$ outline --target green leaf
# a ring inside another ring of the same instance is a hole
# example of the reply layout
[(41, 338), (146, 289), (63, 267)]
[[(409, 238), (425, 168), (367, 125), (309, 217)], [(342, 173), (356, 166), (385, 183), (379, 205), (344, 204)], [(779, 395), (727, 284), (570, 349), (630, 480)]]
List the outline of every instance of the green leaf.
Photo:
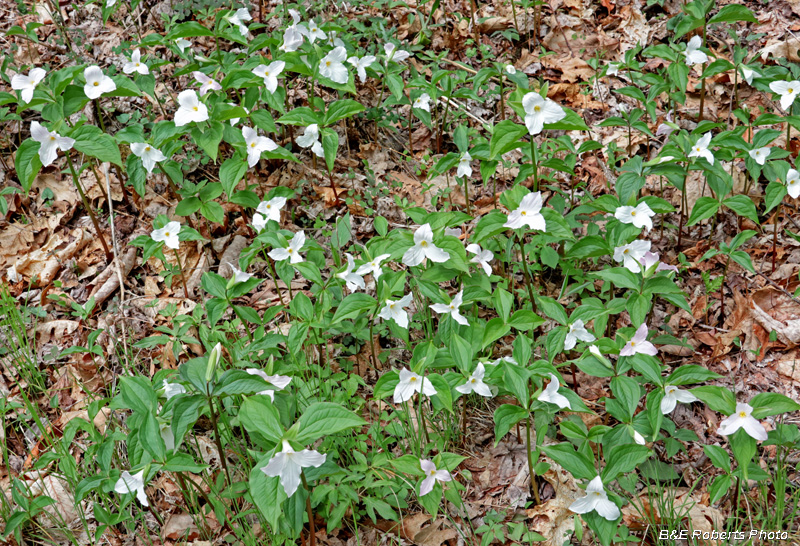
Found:
[(508, 219), (506, 215), (496, 210), (483, 215), (479, 220), (473, 232), (472, 238), (475, 242), (480, 244), (486, 240), (507, 230), (504, 226)]
[(750, 10), (746, 6), (739, 4), (731, 4), (721, 8), (719, 12), (709, 20), (707, 24), (710, 25), (718, 23), (729, 22), (727, 23), (744, 21), (745, 22), (757, 23), (758, 21)]
[(370, 310), (374, 310), (377, 304), (376, 300), (367, 294), (359, 293), (353, 293), (346, 297), (337, 308), (331, 321), (331, 326), (343, 320), (354, 318), (361, 314)]
[(75, 139), (74, 148), (79, 151), (85, 154), (96, 158), (102, 162), (111, 162), (122, 167), (122, 163), (119, 150), (116, 143), (112, 137), (102, 132), (99, 128), (88, 125), (83, 125), (70, 133), (70, 137)]
[(757, 419), (761, 419), (770, 416), (800, 410), (800, 404), (781, 394), (765, 392), (756, 395), (748, 402), (753, 408), (752, 416)]
[(258, 461), (250, 472), (249, 487), (249, 493), (252, 500), (259, 510), (264, 518), (270, 525), (273, 529), (277, 529), (281, 518), (283, 515), (282, 504), (287, 498), (283, 487), (281, 486), (279, 477), (268, 477), (262, 470), (270, 461), (272, 454), (268, 454)]
[(252, 375), (241, 369), (231, 369), (225, 371), (216, 384), (212, 393), (214, 396), (235, 395), (247, 394), (251, 395), (266, 390), (270, 384), (262, 378), (256, 375)]
[(685, 365), (681, 366), (672, 372), (663, 383), (669, 385), (678, 386), (703, 382), (722, 377), (718, 374), (709, 370), (701, 365)]
[(726, 451), (722, 447), (714, 445), (705, 445), (703, 447), (704, 451), (711, 461), (714, 466), (728, 473), (731, 471), (730, 457)]
[(613, 253), (603, 237), (596, 235), (590, 235), (580, 239), (572, 245), (567, 253), (567, 257), (583, 259), (608, 255)]
[(232, 157), (225, 160), (220, 167), (219, 174), (220, 181), (226, 194), (229, 198), (233, 196), (236, 186), (243, 177), (247, 170), (247, 162), (243, 159), (237, 159)]
[(176, 40), (180, 38), (208, 36), (214, 36), (213, 32), (194, 21), (188, 21), (176, 25), (168, 34), (170, 40)]
[(765, 204), (765, 213), (769, 212), (779, 204), (787, 194), (786, 186), (779, 182), (774, 181), (769, 183), (766, 189)]
[(149, 380), (140, 376), (134, 376), (132, 377), (122, 377), (120, 380), (120, 392), (122, 399), (126, 406), (136, 412), (151, 413), (154, 411), (158, 404), (156, 395)]
[(626, 288), (638, 291), (640, 290), (641, 286), (640, 282), (636, 275), (627, 269), (622, 267), (616, 267), (614, 268), (608, 268), (596, 272), (592, 272), (591, 274), (611, 282), (619, 288)]
[(336, 156), (339, 144), (339, 139), (338, 135), (334, 130), (327, 128), (321, 130), (322, 143), (326, 165), (329, 172), (333, 171)]
[(330, 402), (317, 402), (306, 408), (296, 424), (299, 430), (296, 441), (304, 445), (309, 444), (324, 436), (338, 433), (344, 430), (363, 426), (367, 422), (360, 417), (338, 404)]
[(567, 314), (562, 305), (553, 298), (542, 296), (536, 298), (537, 306), (545, 316), (554, 320), (563, 325), (567, 325), (569, 321)]
[(592, 479), (597, 476), (597, 471), (594, 466), (594, 462), (587, 457), (584, 453), (578, 452), (574, 449), (572, 445), (566, 442), (563, 442), (555, 445), (543, 447), (543, 451), (552, 459), (572, 474), (575, 479)]
[(742, 194), (738, 194), (727, 198), (722, 202), (726, 207), (736, 212), (739, 216), (743, 216), (753, 221), (754, 223), (759, 224), (758, 215), (757, 211), (752, 199)]
[(504, 154), (519, 147), (523, 144), (519, 139), (528, 132), (526, 127), (509, 120), (505, 120), (496, 125), (492, 133), (490, 144), (490, 159), (498, 159)]
[(503, 404), (496, 409), (494, 414), (495, 430), (495, 447), (511, 429), (515, 425), (527, 417), (530, 414), (525, 409), (517, 405)]
[(277, 410), (268, 396), (253, 396), (245, 398), (242, 404), (239, 416), (243, 426), (250, 432), (257, 432), (272, 442), (278, 443), (285, 434), (280, 424), (280, 418)]
[(496, 317), (488, 322), (484, 330), (482, 348), (485, 348), (498, 339), (506, 335), (510, 332), (510, 327), (502, 318)]
[(717, 386), (701, 386), (690, 390), (695, 396), (710, 407), (714, 411), (730, 415), (735, 412), (736, 404), (735, 398), (732, 392), (725, 388)]
[(324, 118), (324, 125), (330, 127), (339, 120), (350, 117), (365, 110), (365, 107), (360, 103), (351, 99), (342, 99), (334, 102), (329, 105)]
[(38, 153), (41, 144), (31, 139), (27, 139), (18, 147), (15, 157), (15, 168), (19, 182), (23, 189), (25, 195), (29, 192), (33, 181), (40, 170), (42, 166)]
[(278, 119), (277, 123), (292, 125), (307, 126), (313, 124), (319, 124), (321, 120), (318, 115), (311, 109), (307, 107), (299, 107), (292, 110)]
[(720, 205), (718, 201), (711, 197), (700, 197), (695, 204), (691, 212), (687, 225), (690, 226), (710, 217), (718, 211)]
[(635, 444), (617, 445), (610, 450), (605, 456), (607, 463), (601, 474), (604, 483), (607, 483), (617, 478), (618, 476), (635, 470), (638, 465), (642, 463), (650, 457), (651, 451), (645, 446)]

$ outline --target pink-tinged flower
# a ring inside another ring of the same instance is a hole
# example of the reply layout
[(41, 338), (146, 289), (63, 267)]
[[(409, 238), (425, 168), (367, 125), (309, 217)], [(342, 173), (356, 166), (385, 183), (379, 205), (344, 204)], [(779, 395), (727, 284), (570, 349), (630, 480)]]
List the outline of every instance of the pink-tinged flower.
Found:
[(552, 100), (543, 98), (538, 92), (530, 92), (525, 95), (522, 100), (522, 105), (525, 112), (525, 124), (531, 136), (541, 133), (545, 124), (555, 123), (566, 117), (566, 111), (560, 106)]
[(708, 57), (704, 52), (699, 49), (702, 44), (702, 39), (699, 35), (695, 35), (688, 43), (686, 49), (684, 52), (685, 60), (687, 66), (691, 66), (708, 62)]
[(305, 233), (301, 230), (294, 235), (287, 247), (274, 249), (269, 252), (268, 256), (277, 262), (289, 259), (291, 264), (302, 262), (305, 261), (300, 252), (305, 242)]
[(546, 231), (546, 223), (541, 211), (543, 203), (541, 193), (539, 192), (533, 192), (525, 196), (522, 200), (518, 208), (509, 214), (508, 219), (503, 227), (517, 229), (523, 226), (542, 231)]
[(420, 465), (426, 477), (421, 484), (420, 489), (420, 496), (424, 496), (432, 491), (436, 481), (441, 482), (448, 482), (452, 480), (451, 474), (446, 470), (438, 470), (432, 461), (428, 460), (420, 460)]
[(66, 151), (71, 150), (75, 142), (73, 138), (63, 137), (54, 131), (49, 131), (37, 121), (31, 121), (31, 138), (40, 144), (38, 154), (43, 167), (47, 167), (53, 163), (57, 157), (57, 150)]
[(493, 253), (489, 250), (484, 250), (477, 244), (473, 243), (466, 247), (467, 251), (476, 255), (470, 260), (470, 262), (479, 264), (483, 269), (487, 276), (491, 276), (492, 272), (492, 268), (489, 264), (494, 258)]
[(20, 92), (20, 96), (25, 103), (31, 103), (35, 89), (38, 85), (46, 76), (46, 71), (40, 68), (33, 68), (27, 75), (17, 74), (12, 77), (11, 82), (12, 89), (16, 90)]
[(84, 88), (84, 92), (89, 99), (96, 99), (104, 94), (116, 90), (116, 85), (112, 79), (104, 74), (102, 70), (97, 66), (89, 66), (84, 71), (84, 77), (86, 81)]
[(198, 123), (209, 119), (208, 110), (205, 104), (200, 101), (195, 90), (184, 90), (177, 96), (179, 107), (175, 114), (174, 122), (177, 127), (186, 125), (192, 122)]
[(371, 261), (369, 261), (360, 266), (356, 273), (360, 275), (372, 274), (374, 280), (377, 282), (382, 273), (381, 263), (385, 260), (390, 257), (390, 254), (383, 254), (378, 256)]
[(485, 397), (492, 397), (492, 393), (488, 385), (483, 380), (485, 373), (485, 367), (483, 363), (479, 362), (476, 367), (475, 371), (471, 374), (465, 383), (456, 387), (455, 390), (463, 394), (469, 394), (473, 392)]
[(278, 148), (277, 144), (272, 139), (262, 136), (258, 136), (257, 131), (249, 127), (242, 127), (242, 133), (245, 140), (249, 167), (253, 167), (260, 159), (262, 152), (267, 151), (272, 151)]
[(437, 391), (429, 380), (403, 367), (399, 374), (399, 381), (395, 389), (393, 397), (394, 403), (401, 403), (405, 402), (413, 397), (414, 393), (420, 393), (427, 396), (437, 395)]
[(657, 272), (667, 270), (679, 273), (678, 267), (665, 264), (659, 261), (659, 253), (654, 253), (649, 251), (644, 254), (641, 262), (641, 266), (646, 273), (653, 265), (658, 264), (655, 270)]
[(564, 396), (558, 393), (559, 385), (559, 379), (553, 374), (549, 374), (551, 380), (549, 384), (537, 398), (540, 401), (550, 403), (555, 405), (562, 409), (564, 408), (571, 409), (569, 400)]
[(365, 283), (362, 277), (358, 272), (354, 272), (355, 266), (354, 257), (348, 253), (346, 253), (347, 263), (346, 269), (336, 274), (336, 277), (345, 281), (347, 287), (351, 292), (355, 292), (356, 290), (365, 288)]
[(130, 61), (125, 62), (123, 66), (123, 72), (126, 74), (130, 74), (134, 72), (144, 75), (149, 73), (149, 69), (147, 65), (141, 61), (141, 55), (140, 51), (137, 47), (132, 53)]
[(636, 331), (634, 337), (629, 341), (625, 345), (620, 352), (620, 356), (632, 356), (636, 354), (644, 354), (654, 356), (658, 353), (657, 348), (647, 340), (649, 330), (644, 322)]
[(579, 514), (584, 514), (595, 511), (602, 517), (610, 521), (614, 521), (620, 517), (620, 511), (616, 504), (609, 499), (603, 485), (601, 477), (599, 476), (591, 480), (586, 489), (586, 495), (572, 503), (569, 508), (572, 511)]
[(299, 452), (294, 451), (288, 440), (282, 440), (282, 451), (276, 454), (272, 457), (267, 465), (261, 468), (262, 472), (271, 477), (280, 477), (280, 481), (287, 496), (290, 497), (295, 493), (301, 481), (302, 468), (315, 467), (319, 467), (326, 461), (326, 455), (313, 450), (304, 449)]
[(196, 81), (202, 85), (199, 90), (200, 96), (204, 96), (206, 94), (211, 90), (218, 91), (222, 89), (221, 84), (217, 82), (202, 72), (198, 71), (194, 71), (192, 74)]
[(688, 157), (700, 157), (705, 158), (713, 166), (715, 159), (713, 153), (708, 149), (712, 136), (710, 132), (706, 133), (693, 145)]
[(753, 407), (746, 403), (737, 403), (735, 413), (728, 417), (720, 423), (718, 434), (725, 436), (731, 435), (741, 428), (750, 436), (758, 441), (763, 441), (767, 440), (768, 435), (766, 430), (761, 423), (752, 416)]
[(685, 403), (691, 403), (699, 400), (690, 392), (671, 385), (664, 385), (665, 394), (660, 403), (660, 407), (662, 414), (669, 414), (674, 410), (678, 402)]
[(253, 69), (253, 73), (257, 76), (262, 78), (266, 88), (269, 93), (273, 93), (277, 90), (278, 82), (277, 76), (281, 74), (285, 67), (285, 61), (275, 61), (268, 65), (260, 65)]
[(788, 111), (800, 93), (800, 81), (796, 80), (791, 81), (777, 81), (770, 83), (769, 88), (775, 93), (780, 95), (780, 103), (783, 110)]
[(167, 159), (161, 151), (147, 143), (131, 143), (130, 147), (133, 154), (140, 158), (144, 167), (151, 174), (157, 163)]
[(615, 217), (621, 222), (627, 224), (632, 224), (638, 228), (644, 228), (648, 231), (653, 228), (652, 219), (655, 214), (645, 202), (641, 202), (636, 207), (626, 206), (618, 207), (615, 212)]
[(646, 253), (650, 251), (651, 245), (650, 241), (642, 240), (636, 240), (626, 245), (615, 247), (613, 259), (618, 262), (622, 262), (623, 266), (633, 273), (638, 273), (641, 269), (641, 263)]
[(433, 304), (429, 307), (438, 314), (448, 314), (458, 323), (465, 326), (468, 326), (468, 320), (460, 314), (459, 308), (463, 302), (463, 289), (455, 296), (449, 304)]
[(442, 263), (447, 261), (450, 257), (449, 253), (436, 246), (433, 242), (433, 234), (430, 225), (426, 223), (416, 230), (413, 237), (414, 241), (414, 245), (405, 252), (402, 258), (402, 262), (408, 266), (416, 266), (420, 264), (427, 258), (436, 263)]
[(401, 299), (396, 301), (389, 299), (386, 300), (384, 306), (377, 316), (387, 321), (391, 319), (395, 321), (398, 326), (407, 329), (409, 321), (407, 313), (405, 309), (411, 302), (412, 298), (412, 294), (408, 294)]

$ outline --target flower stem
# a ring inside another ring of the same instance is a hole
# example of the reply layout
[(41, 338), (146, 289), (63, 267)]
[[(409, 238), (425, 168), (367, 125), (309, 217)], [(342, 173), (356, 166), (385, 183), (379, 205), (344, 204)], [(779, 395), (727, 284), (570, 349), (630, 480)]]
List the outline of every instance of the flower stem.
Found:
[(309, 538), (310, 546), (316, 546), (315, 526), (314, 521), (313, 510), (311, 504), (311, 491), (308, 485), (307, 481), (303, 472), (301, 470), (301, 477), (303, 485), (307, 492), (306, 505), (308, 515), (309, 523)]
[(530, 138), (531, 159), (532, 161), (534, 182), (533, 185), (533, 192), (538, 191), (538, 170), (536, 149), (536, 145), (532, 135)]
[(67, 160), (72, 176), (74, 184), (81, 198), (84, 207), (90, 216), (96, 232), (106, 255), (106, 260), (110, 263), (113, 258), (113, 255), (109, 249), (100, 229), (97, 218), (87, 199), (79, 180), (71, 158), (71, 153), (67, 152)]
[(207, 399), (210, 412), (210, 416), (215, 434), (215, 442), (218, 450), (221, 463), (227, 478), (228, 484), (233, 484), (231, 477), (221, 440), (221, 436), (219, 430), (217, 415), (214, 409), (213, 400), (210, 395)]
[(774, 230), (773, 233), (772, 256), (772, 266), (771, 270), (774, 274), (776, 266), (777, 240), (779, 221), (779, 216), (782, 202), (779, 202), (775, 213), (774, 221), (773, 226)]
[(527, 442), (526, 449), (528, 466), (531, 482), (531, 488), (533, 492), (536, 506), (537, 505), (541, 504), (535, 475), (533, 465), (531, 449), (531, 425), (530, 416), (528, 416), (526, 420), (526, 438)]
[(181, 278), (184, 290), (184, 298), (188, 299), (189, 298), (187, 285), (184, 272), (182, 266), (180, 258), (177, 252), (177, 249), (173, 249), (178, 265), (181, 274)]

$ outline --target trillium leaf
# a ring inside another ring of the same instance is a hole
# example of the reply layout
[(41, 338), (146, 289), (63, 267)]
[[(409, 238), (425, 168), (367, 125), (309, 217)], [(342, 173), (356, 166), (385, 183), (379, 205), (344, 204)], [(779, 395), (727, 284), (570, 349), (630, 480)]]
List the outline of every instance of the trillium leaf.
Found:
[(329, 402), (319, 402), (311, 405), (304, 410), (297, 423), (299, 431), (296, 439), (298, 443), (309, 444), (324, 436), (334, 434), (352, 428), (360, 427), (366, 423), (362, 418), (338, 404)]

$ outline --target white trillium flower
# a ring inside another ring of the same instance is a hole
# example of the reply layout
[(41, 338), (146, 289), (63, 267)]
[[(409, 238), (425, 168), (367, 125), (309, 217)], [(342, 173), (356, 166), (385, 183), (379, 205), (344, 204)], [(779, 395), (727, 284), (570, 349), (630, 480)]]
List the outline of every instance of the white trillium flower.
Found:
[(266, 88), (269, 93), (273, 93), (277, 90), (278, 84), (277, 76), (281, 74), (285, 67), (285, 61), (275, 61), (266, 66), (262, 64), (253, 69), (253, 73), (257, 76), (262, 78)]
[(797, 170), (792, 168), (788, 170), (786, 179), (787, 187), (787, 191), (789, 195), (793, 198), (798, 198), (800, 195), (800, 174)]
[(713, 154), (708, 148), (711, 140), (712, 134), (710, 132), (706, 133), (693, 145), (688, 157), (700, 157), (705, 158), (713, 166), (715, 159)]
[(622, 262), (623, 266), (633, 273), (639, 273), (642, 269), (641, 264), (645, 254), (650, 251), (651, 245), (650, 241), (642, 240), (635, 240), (628, 244), (621, 246), (615, 248), (613, 257), (615, 261)]
[(433, 242), (433, 233), (430, 224), (426, 223), (418, 228), (413, 235), (414, 245), (405, 252), (402, 258), (402, 262), (408, 266), (416, 266), (420, 264), (427, 258), (436, 263), (442, 263), (447, 261), (450, 257), (449, 253), (436, 246)]
[(583, 320), (578, 319), (568, 325), (568, 331), (565, 339), (564, 350), (570, 350), (574, 348), (578, 340), (586, 342), (592, 342), (596, 340), (595, 336), (588, 331), (585, 327)]
[(432, 491), (436, 482), (448, 482), (452, 480), (451, 474), (446, 470), (438, 470), (432, 461), (428, 460), (420, 460), (420, 465), (426, 477), (422, 482), (420, 488), (420, 496), (424, 496)]
[(177, 96), (179, 107), (175, 114), (174, 122), (176, 126), (180, 127), (192, 122), (198, 123), (209, 119), (208, 108), (199, 99), (195, 90), (184, 90)]
[(130, 146), (132, 152), (143, 161), (141, 162), (149, 174), (151, 174), (157, 163), (167, 159), (160, 150), (146, 143), (131, 143)]
[(387, 60), (390, 60), (399, 63), (405, 61), (412, 55), (407, 51), (396, 48), (395, 44), (391, 43), (384, 44), (384, 49)]
[(352, 255), (348, 253), (346, 255), (347, 261), (347, 265), (345, 270), (336, 274), (336, 277), (345, 281), (347, 287), (351, 292), (355, 292), (356, 290), (365, 288), (365, 283), (362, 277), (358, 272), (354, 272), (355, 267), (355, 263)]
[(210, 90), (218, 91), (222, 89), (221, 84), (216, 81), (202, 72), (200, 71), (193, 71), (192, 74), (196, 81), (201, 84), (199, 91), (201, 97), (208, 93)]
[(186, 389), (181, 384), (175, 383), (169, 383), (164, 379), (162, 389), (164, 390), (164, 394), (167, 399), (168, 400), (177, 395), (186, 393)]
[(361, 83), (365, 82), (367, 77), (366, 68), (372, 65), (377, 59), (375, 56), (367, 55), (359, 59), (357, 56), (352, 56), (346, 60), (347, 62), (355, 67), (358, 76)]
[(768, 146), (763, 147), (751, 150), (748, 153), (751, 158), (758, 164), (763, 166), (770, 155), (772, 149)]
[(304, 258), (301, 256), (300, 252), (305, 243), (306, 238), (304, 232), (301, 230), (294, 235), (287, 247), (273, 249), (267, 255), (275, 261), (281, 261), (289, 259), (291, 264), (303, 262)]
[(455, 227), (457, 228), (445, 228), (444, 231), (444, 235), (447, 236), (452, 236), (457, 238), (461, 238), (462, 232), (461, 228)]
[(252, 17), (251, 16), (246, 8), (239, 8), (235, 13), (231, 15), (225, 16), (225, 19), (229, 21), (233, 25), (237, 27), (243, 36), (248, 36), (249, 31), (248, 27), (243, 23), (246, 21), (251, 21)]
[(781, 106), (783, 110), (788, 111), (800, 92), (800, 81), (795, 80), (791, 81), (777, 81), (770, 83), (769, 88), (775, 93), (781, 96), (780, 99)]
[(329, 52), (320, 62), (319, 73), (323, 76), (339, 84), (343, 84), (347, 83), (349, 76), (348, 70), (343, 63), (347, 58), (347, 53), (345, 47), (336, 47), (333, 51)]
[(492, 272), (492, 268), (489, 264), (494, 258), (493, 253), (489, 250), (484, 250), (477, 244), (473, 243), (466, 247), (467, 251), (476, 255), (470, 260), (470, 262), (479, 264), (483, 269), (487, 276), (491, 276)]
[(280, 224), (280, 213), (287, 200), (285, 197), (273, 197), (271, 200), (260, 202), (253, 217), (253, 224), (258, 232), (262, 231), (270, 219)]
[(300, 27), (296, 25), (292, 25), (284, 31), (283, 42), (279, 49), (285, 52), (294, 52), (302, 46), (304, 39), (304, 34)]
[(541, 133), (545, 124), (555, 123), (566, 117), (566, 113), (564, 109), (552, 100), (543, 98), (538, 92), (530, 92), (525, 95), (522, 100), (522, 104), (526, 115), (524, 119), (527, 128), (531, 136)]
[(324, 158), (324, 149), (320, 141), (315, 141), (311, 147), (311, 151), (318, 157), (320, 158)]
[(461, 156), (458, 164), (457, 171), (457, 177), (471, 177), (473, 172), (471, 165), (472, 158), (469, 152), (464, 152)]
[(168, 421), (165, 423), (160, 423), (159, 425), (160, 435), (165, 444), (166, 451), (172, 451), (175, 447), (175, 440), (171, 425)]
[(430, 113), (430, 101), (431, 99), (428, 93), (424, 93), (416, 98), (413, 102), (413, 108), (421, 109)]
[(91, 99), (96, 99), (104, 94), (116, 90), (116, 85), (112, 79), (104, 74), (102, 70), (97, 66), (89, 66), (84, 71), (84, 76), (86, 83), (84, 87), (84, 91), (87, 97)]
[(645, 272), (649, 270), (653, 265), (658, 264), (655, 271), (657, 272), (661, 271), (666, 270), (674, 271), (675, 273), (679, 273), (678, 267), (670, 265), (665, 264), (659, 261), (659, 254), (648, 251), (644, 255), (641, 261), (642, 268)]
[(46, 71), (40, 68), (33, 68), (27, 75), (17, 74), (12, 77), (11, 82), (11, 88), (20, 92), (20, 96), (25, 103), (30, 103), (32, 99), (35, 89), (38, 85), (46, 76)]
[(449, 304), (433, 304), (429, 307), (438, 314), (448, 314), (458, 323), (465, 326), (469, 325), (468, 320), (460, 314), (459, 308), (463, 302), (463, 290), (458, 292)]
[(361, 275), (372, 274), (374, 280), (377, 282), (382, 273), (381, 263), (385, 260), (390, 257), (390, 254), (383, 254), (360, 266), (356, 273), (356, 274)]
[(691, 38), (687, 45), (685, 52), (684, 50), (685, 61), (687, 66), (691, 66), (708, 62), (708, 57), (704, 52), (699, 50), (702, 44), (702, 38), (698, 35)]
[(753, 407), (746, 403), (737, 403), (735, 413), (728, 417), (719, 424), (718, 434), (725, 436), (732, 435), (742, 427), (748, 435), (758, 441), (763, 441), (767, 440), (768, 435), (766, 430), (760, 422), (752, 416)]
[(179, 235), (181, 228), (181, 224), (175, 220), (167, 223), (164, 227), (154, 230), (151, 234), (151, 239), (159, 243), (163, 241), (168, 248), (173, 249), (178, 249), (180, 244), (179, 239)]
[(131, 493), (135, 493), (138, 501), (145, 507), (149, 507), (149, 504), (147, 496), (145, 492), (144, 475), (144, 470), (142, 470), (133, 475), (128, 471), (123, 471), (114, 488), (115, 492), (122, 495)]
[(274, 150), (278, 148), (277, 144), (271, 139), (263, 136), (258, 136), (257, 131), (249, 127), (242, 127), (242, 133), (245, 140), (249, 167), (252, 167), (257, 164), (261, 156), (262, 152)]
[(601, 477), (599, 476), (591, 480), (586, 489), (586, 495), (572, 503), (569, 508), (572, 511), (579, 514), (584, 514), (595, 511), (602, 517), (610, 521), (614, 521), (620, 517), (620, 511), (616, 504), (609, 500), (603, 485)]
[(643, 445), (647, 444), (645, 439), (639, 432), (634, 429), (632, 435), (635, 443), (639, 445)]
[(654, 356), (658, 353), (657, 349), (651, 342), (647, 341), (647, 338), (649, 331), (645, 323), (639, 326), (631, 340), (627, 342), (620, 352), (620, 356), (632, 356), (636, 354), (642, 354)]
[(327, 36), (323, 30), (312, 20), (308, 24), (308, 28), (301, 26), (301, 32), (305, 30), (305, 34), (309, 41), (312, 45), (317, 39), (323, 40), (327, 40)]
[(280, 482), (289, 498), (295, 493), (300, 484), (302, 469), (310, 467), (318, 467), (325, 463), (326, 455), (313, 450), (304, 449), (299, 452), (294, 451), (290, 444), (287, 440), (282, 440), (282, 451), (274, 455), (270, 460), (267, 465), (261, 468), (266, 475), (272, 477), (280, 477)]
[(407, 329), (409, 321), (405, 308), (411, 303), (412, 295), (408, 294), (399, 300), (398, 301), (387, 299), (384, 306), (378, 314), (379, 317), (387, 321), (391, 319), (399, 326)]
[(394, 403), (401, 403), (405, 402), (413, 397), (414, 393), (420, 393), (427, 396), (437, 395), (437, 391), (429, 380), (405, 368), (399, 372), (399, 381), (395, 389), (393, 397)]
[(760, 77), (761, 74), (745, 65), (741, 65), (741, 72), (744, 79), (749, 85), (753, 85), (752, 84), (754, 77)]
[(612, 62), (608, 63), (607, 68), (606, 75), (609, 76), (617, 76), (619, 73), (620, 68), (621, 64), (616, 62)]
[(134, 72), (144, 75), (149, 73), (149, 67), (141, 61), (141, 55), (140, 51), (137, 47), (133, 52), (131, 56), (131, 60), (127, 62), (123, 65), (123, 72), (126, 74), (130, 74)]
[(241, 270), (231, 262), (227, 262), (233, 274), (232, 279), (234, 283), (241, 283), (250, 280), (253, 276), (245, 271)]
[(255, 393), (258, 395), (264, 395), (269, 396), (274, 403), (274, 394), (276, 390), (282, 390), (291, 382), (291, 377), (278, 375), (268, 375), (262, 370), (254, 368), (249, 368), (244, 371), (251, 375), (255, 375), (260, 377), (275, 387), (275, 389), (269, 389)]
[(299, 146), (303, 148), (307, 148), (312, 147), (315, 143), (319, 142), (320, 135), (318, 125), (316, 124), (312, 124), (304, 128), (303, 134), (297, 137), (295, 141)]
[(511, 64), (507, 64), (504, 69), (505, 73), (509, 75), (513, 75), (517, 73), (515, 66)]
[(569, 400), (564, 396), (558, 393), (559, 381), (555, 375), (551, 373), (549, 376), (551, 380), (549, 384), (537, 398), (540, 401), (555, 404), (561, 409), (566, 408), (571, 409)]
[(187, 40), (184, 38), (180, 38), (175, 40), (175, 43), (181, 53), (184, 53), (186, 48), (191, 46), (191, 42)]
[(471, 374), (465, 383), (454, 388), (455, 390), (463, 394), (469, 394), (473, 392), (485, 397), (492, 397), (492, 393), (489, 386), (483, 381), (485, 374), (485, 367), (483, 363), (479, 362), (476, 367), (475, 371)]
[(669, 414), (674, 410), (678, 402), (687, 403), (698, 401), (698, 399), (690, 392), (671, 385), (664, 385), (665, 394), (661, 401), (660, 407), (662, 414)]
[(539, 192), (533, 192), (525, 196), (522, 200), (518, 208), (509, 214), (507, 222), (502, 226), (507, 228), (516, 229), (526, 226), (532, 229), (543, 231), (546, 229), (546, 223), (541, 211), (543, 203), (541, 193)]
[(37, 121), (32, 121), (30, 130), (32, 139), (40, 144), (38, 154), (43, 167), (47, 167), (53, 163), (57, 157), (57, 150), (66, 151), (71, 150), (75, 142), (73, 138), (63, 137), (54, 131), (49, 131)]
[(615, 212), (615, 217), (621, 222), (627, 224), (632, 224), (638, 228), (644, 228), (649, 232), (653, 226), (651, 218), (656, 214), (650, 208), (646, 202), (641, 202), (636, 207), (626, 206), (618, 207)]

